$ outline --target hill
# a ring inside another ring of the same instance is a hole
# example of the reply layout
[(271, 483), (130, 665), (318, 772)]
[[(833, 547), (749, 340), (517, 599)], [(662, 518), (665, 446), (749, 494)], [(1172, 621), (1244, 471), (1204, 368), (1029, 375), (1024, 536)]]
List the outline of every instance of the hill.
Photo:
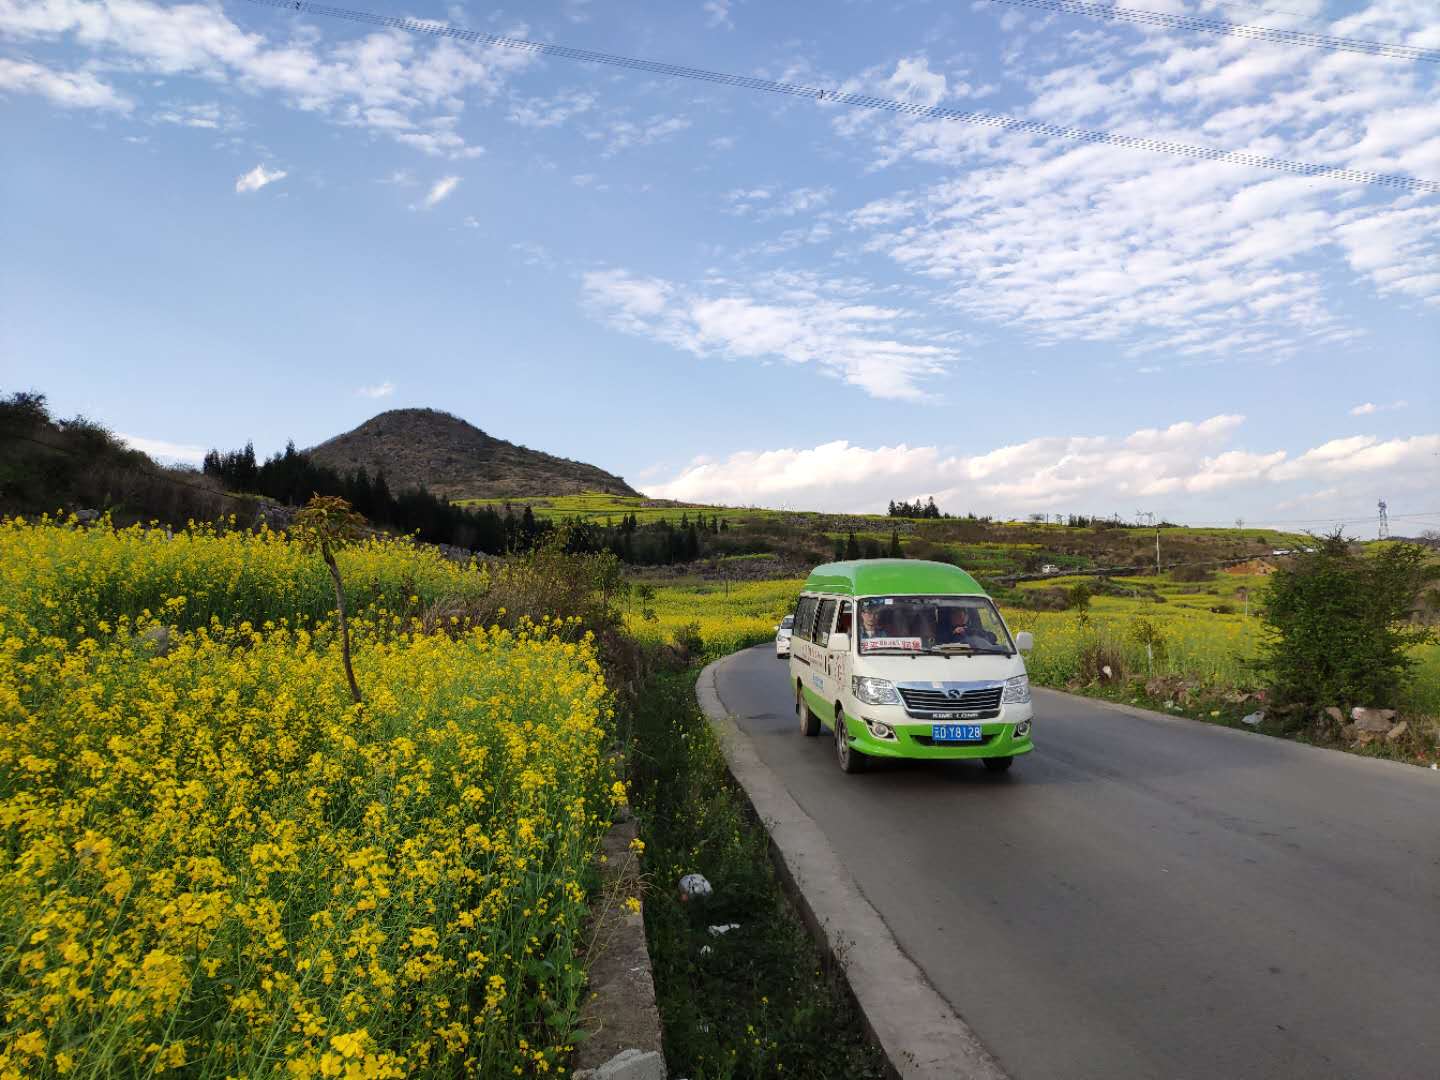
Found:
[(208, 521), (232, 513), (245, 522), (252, 520), (258, 505), (255, 500), (237, 499), (221, 490), (218, 484), (191, 471), (162, 466), (142, 452), (130, 447), (101, 424), (81, 416), (65, 419), (52, 416), (43, 394), (18, 391), (0, 399), (0, 518), (76, 512), (87, 518), (107, 512), (118, 526), (153, 520), (180, 527), (189, 520)]
[(492, 436), (456, 416), (435, 409), (399, 409), (381, 413), (351, 431), (335, 437), (307, 451), (313, 462), (346, 472), (361, 466), (373, 475), (381, 470), (394, 491), (421, 486), (436, 494), (452, 499), (560, 496), (592, 492), (629, 496), (639, 495), (623, 479), (592, 465), (532, 450)]

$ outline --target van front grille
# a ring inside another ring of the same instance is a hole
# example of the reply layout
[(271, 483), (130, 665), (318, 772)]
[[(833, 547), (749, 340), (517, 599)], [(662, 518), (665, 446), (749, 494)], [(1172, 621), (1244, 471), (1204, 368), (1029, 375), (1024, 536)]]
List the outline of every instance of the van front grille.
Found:
[(999, 709), (1004, 684), (997, 684), (993, 686), (961, 690), (957, 689), (932, 689), (900, 686), (898, 690), (908, 712), (915, 716), (936, 712), (974, 711), (978, 710), (988, 712)]

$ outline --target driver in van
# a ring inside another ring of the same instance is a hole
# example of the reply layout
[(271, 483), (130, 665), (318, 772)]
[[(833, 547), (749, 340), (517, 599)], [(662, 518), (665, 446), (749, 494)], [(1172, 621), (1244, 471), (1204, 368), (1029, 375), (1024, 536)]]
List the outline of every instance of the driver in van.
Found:
[(860, 619), (861, 635), (863, 639), (889, 636), (889, 631), (881, 617), (882, 612), (879, 606), (875, 604), (862, 604), (860, 608)]
[(939, 644), (961, 644), (981, 649), (994, 648), (998, 643), (996, 637), (981, 626), (978, 612), (967, 607), (955, 606), (946, 609), (944, 618), (947, 624), (942, 627)]

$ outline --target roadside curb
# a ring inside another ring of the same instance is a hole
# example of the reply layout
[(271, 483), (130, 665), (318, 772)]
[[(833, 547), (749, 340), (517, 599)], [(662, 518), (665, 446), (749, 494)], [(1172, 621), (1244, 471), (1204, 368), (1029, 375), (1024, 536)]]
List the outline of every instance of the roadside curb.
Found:
[(721, 745), (730, 774), (769, 833), (772, 860), (814, 937), (844, 976), (868, 1030), (901, 1080), (1007, 1080), (1006, 1073), (970, 1028), (930, 984), (914, 961), (906, 955), (875, 908), (865, 897), (816, 822), (797, 803), (774, 772), (760, 760), (747, 736), (735, 724), (718, 693), (716, 673), (741, 653), (737, 653), (705, 666), (697, 681), (697, 699)]
[(615, 903), (615, 908), (597, 913), (592, 927), (596, 942), (588, 959), (590, 992), (580, 1024), (590, 1034), (577, 1046), (572, 1064), (576, 1080), (666, 1080), (661, 1027), (654, 991), (653, 970), (644, 927), (643, 906), (633, 912), (620, 903), (620, 896), (643, 897), (639, 858), (629, 847), (638, 834), (636, 822), (629, 816), (611, 826), (602, 843), (602, 895)]

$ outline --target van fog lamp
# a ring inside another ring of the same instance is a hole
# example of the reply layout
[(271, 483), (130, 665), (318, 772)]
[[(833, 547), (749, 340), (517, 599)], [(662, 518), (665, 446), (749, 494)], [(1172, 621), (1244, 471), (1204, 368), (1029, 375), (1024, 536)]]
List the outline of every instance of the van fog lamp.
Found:
[(879, 740), (895, 740), (895, 734), (892, 728), (887, 724), (866, 718), (864, 721), (872, 737)]
[(1027, 675), (1022, 675), (1007, 679), (1004, 685), (1001, 701), (1005, 703), (1023, 704), (1031, 702), (1031, 693)]
[(1022, 739), (1029, 736), (1032, 724), (1031, 719), (1027, 719), (1015, 725), (1013, 733), (1013, 737), (1017, 739)]
[(852, 692), (857, 699), (866, 704), (873, 705), (897, 704), (901, 701), (893, 682), (887, 679), (859, 676), (852, 676)]

